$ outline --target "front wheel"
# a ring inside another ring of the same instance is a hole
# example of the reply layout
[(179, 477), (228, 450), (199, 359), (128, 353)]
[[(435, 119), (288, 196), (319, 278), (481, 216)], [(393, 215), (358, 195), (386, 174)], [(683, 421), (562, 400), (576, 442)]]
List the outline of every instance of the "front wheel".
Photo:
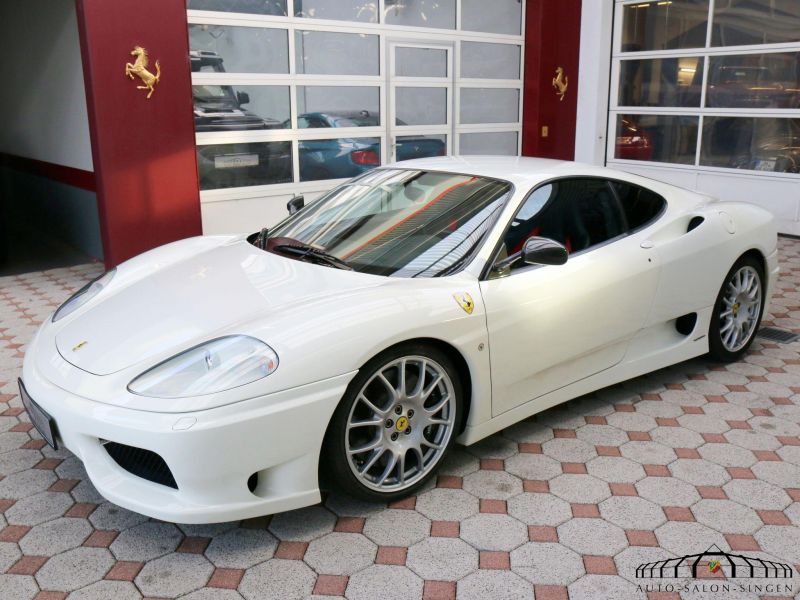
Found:
[(448, 356), (434, 347), (409, 343), (389, 350), (368, 362), (350, 384), (342, 401), (335, 412), (327, 433), (323, 451), (324, 477), (348, 493), (371, 501), (391, 501), (411, 494), (429, 480), (454, 442), (463, 404), (462, 388), (457, 371)]
[(709, 332), (709, 355), (714, 359), (726, 362), (735, 361), (745, 353), (753, 341), (760, 324), (763, 312), (765, 289), (763, 268), (759, 261), (751, 257), (744, 257), (737, 262), (728, 273), (717, 298)]

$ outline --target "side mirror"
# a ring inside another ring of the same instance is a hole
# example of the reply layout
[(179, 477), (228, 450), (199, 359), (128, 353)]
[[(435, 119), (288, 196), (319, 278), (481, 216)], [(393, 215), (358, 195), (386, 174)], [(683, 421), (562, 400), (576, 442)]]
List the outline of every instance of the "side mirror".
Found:
[(242, 105), (250, 103), (250, 98), (249, 93), (241, 91), (238, 91), (236, 94), (237, 100), (240, 105)]
[(300, 195), (298, 196), (294, 196), (287, 204), (287, 209), (290, 215), (294, 215), (295, 214), (304, 208), (304, 196)]
[(568, 251), (564, 246), (553, 240), (540, 237), (531, 237), (526, 241), (521, 253), (521, 257), (524, 263), (531, 265), (562, 265), (566, 263), (568, 259)]

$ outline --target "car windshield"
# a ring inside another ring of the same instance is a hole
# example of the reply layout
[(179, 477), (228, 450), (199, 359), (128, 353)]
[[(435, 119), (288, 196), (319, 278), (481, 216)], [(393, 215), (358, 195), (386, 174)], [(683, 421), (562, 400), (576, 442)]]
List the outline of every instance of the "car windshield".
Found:
[(200, 101), (227, 100), (233, 100), (234, 98), (233, 94), (229, 86), (211, 85), (193, 85), (192, 90), (194, 99)]
[(512, 186), (508, 182), (468, 175), (405, 169), (377, 169), (339, 187), (284, 222), (269, 233), (271, 250), (280, 253), (280, 244), (285, 242), (311, 246), (345, 262), (356, 271), (393, 277), (432, 277), (448, 274), (465, 265), (481, 244), (511, 192)]

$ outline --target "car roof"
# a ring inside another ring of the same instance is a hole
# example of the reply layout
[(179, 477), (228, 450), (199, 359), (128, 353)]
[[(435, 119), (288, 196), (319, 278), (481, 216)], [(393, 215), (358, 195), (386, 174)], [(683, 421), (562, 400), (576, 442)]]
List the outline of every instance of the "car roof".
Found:
[(507, 180), (519, 188), (529, 188), (543, 181), (555, 178), (573, 176), (601, 177), (636, 182), (641, 179), (630, 174), (602, 167), (569, 161), (517, 156), (444, 156), (401, 161), (387, 167), (411, 168), (425, 170), (444, 171)]

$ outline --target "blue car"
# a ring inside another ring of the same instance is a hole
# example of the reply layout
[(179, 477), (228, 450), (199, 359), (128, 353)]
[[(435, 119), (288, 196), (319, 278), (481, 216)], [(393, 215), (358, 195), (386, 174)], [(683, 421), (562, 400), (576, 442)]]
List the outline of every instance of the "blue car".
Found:
[[(353, 177), (380, 165), (380, 138), (375, 137), (367, 138), (345, 138), (310, 140), (301, 141), (299, 145), (300, 181), (347, 178)], [(303, 129), (309, 128), (376, 127), (380, 125), (379, 117), (365, 110), (358, 112), (314, 112), (304, 113), (298, 116), (298, 128)], [(419, 137), (410, 139), (405, 138), (397, 144), (396, 151), (398, 161), (446, 154), (446, 145), (442, 140), (435, 137)], [(401, 121), (397, 125), (405, 125)]]

